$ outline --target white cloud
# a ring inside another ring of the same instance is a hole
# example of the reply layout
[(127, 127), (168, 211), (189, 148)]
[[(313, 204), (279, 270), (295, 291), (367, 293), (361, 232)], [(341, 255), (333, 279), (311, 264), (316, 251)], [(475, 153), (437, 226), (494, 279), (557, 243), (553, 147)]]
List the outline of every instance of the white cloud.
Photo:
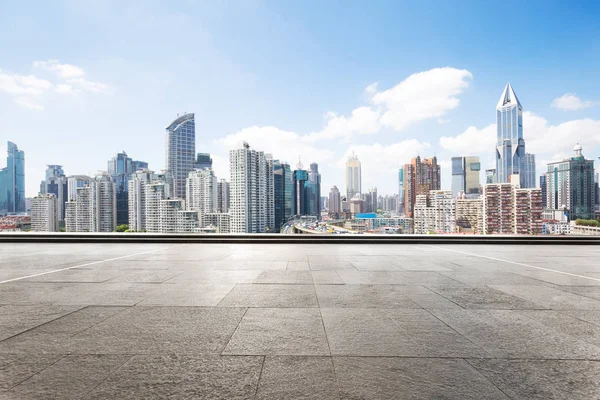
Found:
[(492, 152), (496, 142), (496, 124), (492, 124), (482, 129), (479, 129), (474, 126), (470, 126), (462, 133), (453, 137), (441, 137), (439, 143), (442, 148), (458, 155), (475, 155), (487, 152)]
[(71, 85), (67, 84), (57, 84), (55, 87), (55, 92), (61, 94), (75, 94), (81, 92), (80, 90), (75, 88)]
[(378, 82), (375, 82), (369, 85), (365, 88), (365, 93), (372, 94), (377, 92), (378, 84)]
[(374, 93), (372, 99), (373, 104), (382, 108), (380, 123), (384, 126), (389, 127), (399, 131), (414, 123), (428, 119), (442, 117), (461, 103), (458, 97), (468, 85), (472, 75), (469, 71), (446, 67), (444, 68), (437, 68), (413, 74), (391, 89)]
[(42, 68), (54, 72), (61, 78), (66, 79), (70, 79), (82, 77), (84, 74), (84, 70), (77, 66), (69, 64), (61, 64), (56, 60), (47, 60), (43, 61), (34, 61), (32, 65), (36, 68)]
[(0, 69), (0, 90), (11, 95), (40, 95), (47, 91), (52, 87), (52, 83), (46, 80), (38, 78), (33, 75), (23, 75), (7, 73)]
[(596, 103), (592, 101), (583, 101), (577, 96), (575, 94), (567, 93), (560, 97), (553, 99), (551, 106), (554, 108), (560, 109), (566, 111), (571, 111), (583, 109), (591, 107), (595, 105)]
[(557, 125), (549, 125), (546, 119), (530, 112), (524, 112), (523, 115), (524, 134), (527, 151), (538, 154), (555, 154), (553, 153), (564, 154), (566, 148), (570, 155), (570, 150), (576, 143), (580, 143), (584, 148), (584, 152), (586, 147), (590, 148), (600, 144), (600, 120), (586, 119), (571, 120)]
[(355, 134), (376, 134), (380, 129), (379, 121), (380, 114), (369, 107), (362, 106), (353, 110), (351, 116), (347, 117), (331, 112), (326, 114), (327, 123), (324, 129), (318, 132), (312, 133), (302, 139), (308, 142), (314, 142), (322, 140), (328, 140), (340, 138), (344, 138), (348, 140)]
[(13, 99), (13, 101), (23, 107), (33, 110), (39, 111), (44, 110), (44, 105), (37, 102), (35, 98), (27, 97), (18, 97)]
[(76, 78), (74, 79), (70, 79), (66, 81), (69, 84), (82, 90), (91, 92), (108, 94), (114, 91), (107, 85), (103, 83), (90, 81), (83, 78)]

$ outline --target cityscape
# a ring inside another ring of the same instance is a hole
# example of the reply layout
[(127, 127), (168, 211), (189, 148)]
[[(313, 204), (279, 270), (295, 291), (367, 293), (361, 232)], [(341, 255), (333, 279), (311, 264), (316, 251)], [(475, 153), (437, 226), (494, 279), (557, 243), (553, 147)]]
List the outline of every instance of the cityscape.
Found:
[[(572, 157), (548, 163), (546, 171), (536, 171), (535, 155), (526, 151), (526, 133), (523, 128), (523, 107), (510, 83), (507, 83), (496, 106), (497, 139), (494, 150), (496, 167), (483, 170), (479, 155), (473, 154), (452, 156), (450, 190), (442, 190), (440, 162), (435, 155), (427, 158), (417, 154), (398, 170), (397, 193), (381, 194), (362, 177), (360, 154), (349, 155), (345, 167), (345, 181), (330, 188), (321, 187), (321, 174), (328, 174), (312, 161), (306, 169), (301, 158), (293, 165), (246, 142), (229, 151), (229, 176), (216, 176), (210, 153), (196, 153), (195, 113), (180, 114), (165, 129), (166, 143), (164, 168), (151, 169), (147, 162), (132, 159), (124, 150), (109, 159), (106, 168), (93, 176), (67, 174), (59, 164), (48, 165), (44, 177), (25, 176), (25, 151), (12, 142), (8, 142), (6, 167), (0, 170), (0, 229), (8, 231), (57, 232), (102, 232), (193, 233), (370, 234), (468, 234), (539, 235), (553, 234), (600, 235), (599, 175), (594, 171), (594, 158), (587, 158), (582, 144), (586, 138), (573, 138)], [(25, 198), (25, 180), (41, 178), (39, 194), (32, 198)]]

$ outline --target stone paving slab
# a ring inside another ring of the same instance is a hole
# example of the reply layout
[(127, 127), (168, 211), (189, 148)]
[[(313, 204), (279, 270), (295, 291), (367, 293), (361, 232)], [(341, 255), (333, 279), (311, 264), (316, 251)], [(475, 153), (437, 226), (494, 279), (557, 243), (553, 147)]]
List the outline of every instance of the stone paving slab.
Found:
[(439, 245), (255, 244), (4, 244), (0, 244), (0, 399), (104, 398), (341, 399), (600, 399), (600, 270), (598, 246)]

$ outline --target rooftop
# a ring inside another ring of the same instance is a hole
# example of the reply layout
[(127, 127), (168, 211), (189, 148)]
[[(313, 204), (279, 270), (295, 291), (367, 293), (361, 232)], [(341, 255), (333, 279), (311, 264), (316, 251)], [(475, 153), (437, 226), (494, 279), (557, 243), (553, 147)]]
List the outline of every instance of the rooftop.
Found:
[(0, 243), (0, 399), (74, 398), (99, 399), (177, 398), (342, 399), (352, 398), (543, 399), (556, 398), (587, 399), (600, 397), (600, 246), (588, 245), (367, 244), (161, 243)]

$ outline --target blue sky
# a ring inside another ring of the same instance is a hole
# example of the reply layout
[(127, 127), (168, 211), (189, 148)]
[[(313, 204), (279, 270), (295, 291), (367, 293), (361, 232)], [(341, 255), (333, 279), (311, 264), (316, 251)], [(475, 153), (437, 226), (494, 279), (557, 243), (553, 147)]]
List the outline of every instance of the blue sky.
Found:
[(397, 192), (396, 170), (414, 156), (437, 156), (442, 165), (442, 188), (450, 188), (450, 157), (462, 155), (479, 155), (485, 168), (493, 167), (495, 106), (507, 81), (511, 82), (525, 110), (524, 129), (527, 151), (536, 153), (539, 176), (546, 162), (570, 155), (575, 142), (580, 142), (588, 159), (600, 157), (600, 6), (599, 2), (507, 1), (411, 1), (305, 1), (299, 2), (277, 1), (34, 1), (26, 6), (19, 0), (4, 0), (0, 5), (0, 141), (1, 152), (9, 139), (26, 152), (27, 196), (36, 195), (46, 164), (63, 164), (67, 174), (91, 174), (106, 168), (106, 160), (123, 149), (133, 158), (149, 162), (152, 169), (164, 169), (164, 129), (180, 112), (196, 112), (197, 150), (212, 152), (218, 176), (229, 179), (227, 152), (242, 140), (295, 166), (299, 155), (306, 166), (313, 161), (319, 162), (325, 194), (333, 184), (345, 190), (343, 162), (354, 149), (363, 163), (363, 189), (376, 185), (381, 193)]

